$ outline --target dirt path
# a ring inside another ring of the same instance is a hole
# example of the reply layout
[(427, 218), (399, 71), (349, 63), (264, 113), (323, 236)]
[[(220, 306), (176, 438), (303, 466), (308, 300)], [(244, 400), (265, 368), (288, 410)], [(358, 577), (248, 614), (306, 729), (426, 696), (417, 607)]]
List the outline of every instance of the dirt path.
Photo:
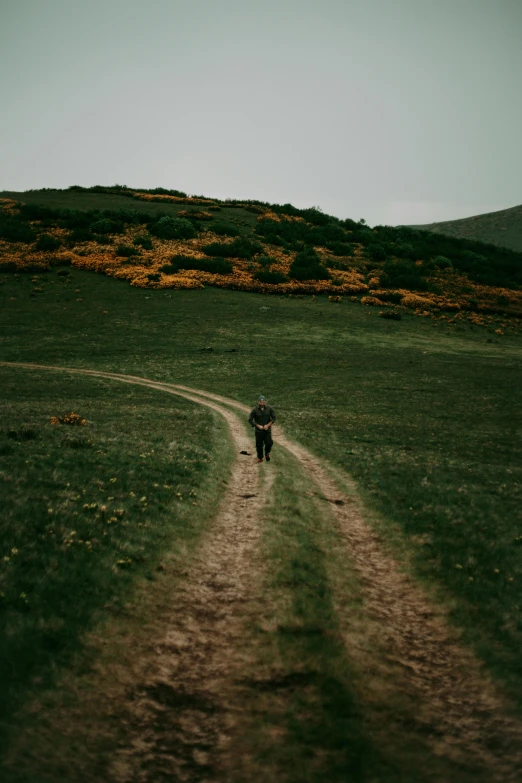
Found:
[(126, 746), (116, 753), (111, 768), (111, 779), (120, 783), (158, 783), (163, 780), (190, 781), (214, 780), (220, 766), (220, 752), (224, 747), (240, 710), (233, 677), (242, 671), (242, 641), (245, 623), (251, 614), (249, 603), (259, 586), (256, 556), (260, 533), (258, 517), (261, 504), (259, 472), (251, 457), (239, 455), (251, 447), (242, 426), (234, 415), (211, 402), (204, 402), (208, 407), (219, 410), (229, 426), (237, 456), (226, 492), (212, 525), (185, 575), (180, 591), (172, 597), (170, 617), (162, 622), (148, 650), (142, 650), (133, 673), (134, 686), (131, 701), (132, 727)]
[[(435, 607), (418, 585), (403, 573), (365, 521), (363, 508), (355, 493), (346, 497), (315, 457), (279, 433), (276, 441), (297, 458), (321, 497), (329, 501), (348, 557), (359, 573), (364, 601), (364, 626), (356, 629), (340, 602), (337, 608), (348, 654), (367, 671), (364, 694), (369, 703), (386, 697), (393, 691), (406, 694), (415, 708), (404, 729), (429, 740), (435, 753), (463, 760), (475, 757), (479, 766), (491, 770), (491, 781), (517, 781), (522, 779), (522, 731), (519, 723), (509, 717), (509, 706), (471, 652), (459, 644), (441, 609)], [(127, 748), (119, 754), (113, 770), (116, 781), (161, 781), (158, 772), (176, 767), (179, 780), (205, 780), (201, 772), (208, 763), (210, 749), (220, 748), (233, 724), (233, 708), (216, 711), (216, 698), (225, 702), (231, 670), (238, 665), (237, 642), (251, 585), (249, 574), (259, 536), (255, 515), (259, 501), (240, 497), (250, 493), (257, 495), (255, 465), (249, 457), (238, 461), (219, 517), (186, 581), (177, 621), (166, 638), (165, 655), (159, 656), (157, 668), (137, 679), (141, 682), (136, 705), (137, 725)], [(252, 450), (250, 441), (245, 441), (244, 428), (230, 411), (230, 407), (244, 415), (249, 409), (235, 401), (200, 390), (121, 374), (18, 363), (23, 368), (57, 370), (114, 379), (177, 394), (217, 410), (228, 420), (237, 450)], [(190, 754), (200, 777), (193, 777), (184, 753), (172, 754), (169, 737)], [(166, 724), (163, 734), (147, 728), (155, 715), (155, 725)], [(148, 777), (151, 766), (157, 773)]]

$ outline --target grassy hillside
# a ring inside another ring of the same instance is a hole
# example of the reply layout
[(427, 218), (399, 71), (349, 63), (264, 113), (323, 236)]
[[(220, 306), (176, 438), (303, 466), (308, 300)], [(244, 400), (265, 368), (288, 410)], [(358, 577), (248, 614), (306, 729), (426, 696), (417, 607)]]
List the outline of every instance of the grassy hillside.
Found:
[[(379, 309), (327, 296), (274, 296), (209, 287), (186, 290), (131, 286), (113, 276), (89, 274), (74, 262), (71, 267), (54, 266), (38, 275), (0, 273), (0, 359), (131, 373), (218, 392), (249, 405), (259, 393), (267, 394), (288, 434), (355, 478), (383, 547), (388, 547), (449, 606), (452, 619), (522, 709), (522, 677), (519, 652), (522, 639), (522, 552), (521, 350), (516, 334), (496, 335), (470, 323), (414, 318), (414, 311), (403, 308), (401, 321), (379, 318)], [(183, 553), (188, 537), (198, 538), (190, 491), (211, 502), (218, 468), (228, 457), (222, 434), (208, 413), (194, 418), (192, 406), (90, 380), (35, 377), (2, 368), (3, 427), (0, 436), (0, 478), (8, 526), (0, 572), (5, 645), (34, 639), (38, 628), (39, 658), (23, 671), (26, 687), (37, 690), (49, 683), (48, 660), (67, 664), (62, 638), (69, 632), (69, 654), (77, 648), (77, 632), (94, 617), (109, 616), (96, 585), (109, 592), (107, 605), (119, 605), (136, 580), (155, 567), (164, 542)], [(469, 779), (433, 772), (438, 764), (404, 722), (397, 745), (384, 754), (393, 771), (381, 778), (368, 772), (366, 765), (377, 757), (364, 736), (369, 707), (361, 700), (352, 711), (352, 682), (343, 691), (328, 675), (343, 670), (356, 680), (340, 655), (325, 572), (337, 549), (330, 524), (317, 521), (303, 487), (296, 488), (301, 506), (282, 482), (276, 485), (276, 504), (263, 521), (272, 548), (271, 565), (281, 569), (277, 589), (286, 612), (293, 604), (326, 631), (309, 639), (286, 635), (280, 653), (290, 668), (325, 649), (316, 687), (295, 688), (290, 698), (302, 699), (301, 712), (293, 707), (284, 715), (292, 730), (292, 759), (279, 747), (291, 781), (307, 779), (292, 772), (298, 756), (306, 771), (308, 749), (354, 756), (316, 780), (376, 779), (416, 781)], [(74, 410), (89, 420), (85, 428), (51, 424), (50, 419)], [(72, 630), (67, 623), (84, 583), (88, 599)], [(113, 521), (98, 505), (125, 510)], [(276, 432), (271, 468), (280, 471)], [(415, 738), (416, 766), (405, 746)], [(278, 717), (264, 753), (271, 755)], [(76, 438), (93, 441), (83, 447), (64, 442)], [(366, 771), (348, 775), (356, 760)], [(163, 523), (143, 530), (140, 521)], [(25, 660), (16, 649), (8, 661)], [(11, 699), (22, 698), (21, 681)], [(213, 452), (218, 464), (203, 461)], [(288, 703), (277, 693), (275, 706)], [(401, 751), (409, 757), (405, 767), (400, 760)]]
[[(155, 289), (195, 289), (207, 286), (292, 295), (324, 293), (336, 298), (343, 297), (381, 308), (383, 317), (399, 318), (408, 310), (419, 315), (515, 329), (522, 314), (522, 253), (488, 244), (402, 227), (366, 226), (364, 221), (340, 220), (313, 208), (300, 210), (289, 204), (281, 205), (190, 197), (179, 191), (137, 191), (118, 186), (71, 189), (64, 191), (46, 190), (23, 193), (4, 193), (0, 221), (0, 271), (40, 273), (57, 266), (72, 266), (127, 280), (134, 286)], [(508, 327), (494, 321), (497, 315), (510, 320)]]
[(508, 209), (457, 220), (438, 222), (422, 225), (412, 225), (411, 228), (424, 230), (457, 238), (478, 241), (504, 247), (522, 253), (522, 205)]

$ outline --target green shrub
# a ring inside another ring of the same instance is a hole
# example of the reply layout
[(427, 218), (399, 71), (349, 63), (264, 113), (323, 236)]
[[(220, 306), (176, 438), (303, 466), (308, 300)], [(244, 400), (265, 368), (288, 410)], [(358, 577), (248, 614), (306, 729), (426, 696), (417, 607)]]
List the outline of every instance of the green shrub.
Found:
[(139, 250), (135, 247), (121, 244), (122, 245), (118, 245), (115, 251), (118, 257), (130, 257), (139, 254)]
[(257, 262), (263, 269), (267, 269), (277, 260), (270, 256), (266, 255), (261, 255), (256, 260)]
[(352, 256), (354, 249), (353, 244), (348, 243), (340, 241), (331, 241), (326, 243), (325, 247), (336, 255), (339, 256)]
[(295, 255), (296, 257), (290, 268), (290, 278), (301, 281), (312, 280), (325, 280), (330, 278), (330, 274), (327, 269), (323, 266), (317, 253), (312, 249), (307, 249)]
[(230, 262), (222, 258), (205, 258), (201, 259), (184, 256), (174, 256), (169, 264), (162, 266), (160, 271), (166, 274), (175, 274), (181, 270), (195, 270), (202, 271), (214, 274), (221, 274), (226, 275), (233, 272), (233, 266)]
[(99, 213), (92, 211), (85, 211), (64, 209), (60, 209), (58, 212), (58, 224), (61, 226), (70, 230), (80, 229), (84, 229), (88, 230), (91, 223), (99, 217)]
[(277, 284), (284, 283), (289, 281), (288, 277), (282, 273), (268, 270), (269, 269), (261, 269), (254, 273), (253, 277), (260, 282), (270, 284)]
[(386, 310), (384, 311), (379, 313), (379, 316), (385, 319), (392, 320), (401, 320), (402, 316), (400, 312), (392, 310)]
[(0, 262), (0, 273), (16, 273), (17, 271), (17, 267), (16, 263), (12, 261), (6, 261), (8, 262), (3, 261), (5, 262)]
[(47, 207), (37, 204), (24, 204), (26, 203), (18, 205), (21, 220), (30, 221), (36, 220), (41, 221), (52, 221), (59, 218), (61, 210)]
[(325, 246), (331, 242), (346, 242), (347, 236), (343, 228), (334, 222), (329, 222), (320, 226), (315, 226), (308, 229), (308, 243), (318, 246)]
[(161, 275), (158, 273), (150, 273), (146, 275), (146, 278), (150, 281), (156, 281), (160, 280)]
[(35, 249), (39, 251), (52, 252), (56, 250), (62, 246), (62, 241), (58, 238), (52, 236), (48, 234), (43, 234), (39, 236), (35, 246)]
[(94, 241), (94, 236), (90, 231), (89, 227), (75, 227), (71, 232), (68, 238), (70, 244), (77, 244), (85, 242)]
[(381, 278), (381, 285), (385, 287), (396, 288), (404, 288), (410, 290), (430, 290), (430, 286), (424, 278), (423, 275), (426, 270), (422, 266), (418, 266), (412, 261), (408, 259), (394, 260), (396, 261), (388, 260), (383, 266), (383, 275)]
[(236, 237), (240, 236), (241, 232), (235, 227), (223, 222), (217, 222), (213, 224), (211, 229), (213, 233), (222, 236)]
[(162, 239), (188, 239), (196, 236), (196, 232), (191, 222), (184, 218), (179, 218), (168, 216), (164, 216), (150, 226), (150, 233)]
[[(124, 229), (125, 221), (118, 219), (111, 219), (104, 217), (96, 220), (88, 226), (93, 233), (105, 235), (108, 234), (118, 234), (123, 233)], [(117, 214), (115, 211), (113, 215)]]
[(125, 209), (121, 208), (116, 210), (104, 210), (102, 214), (106, 217), (111, 219), (112, 221), (125, 224), (137, 224), (141, 222), (143, 215), (137, 211), (132, 209)]
[(112, 232), (112, 225), (111, 221), (103, 218), (97, 220), (90, 224), (90, 230), (95, 233), (104, 234), (108, 234)]
[(300, 216), (302, 217), (309, 223), (316, 226), (324, 226), (331, 222), (331, 217), (325, 214), (317, 207), (311, 207), (313, 208), (304, 209), (299, 211)]
[(144, 249), (149, 250), (153, 249), (153, 245), (150, 236), (145, 234), (143, 235), (139, 235), (135, 237), (133, 241), (133, 245), (142, 247)]
[(8, 219), (0, 219), (0, 239), (3, 239), (9, 242), (17, 242), (27, 244), (29, 244), (35, 241), (36, 237), (35, 233), (28, 224), (18, 219), (6, 218)]
[(377, 261), (384, 261), (387, 257), (387, 253), (385, 247), (381, 243), (373, 242), (366, 246), (366, 251), (368, 255), (372, 260)]
[(439, 268), (452, 268), (453, 264), (451, 260), (443, 256), (439, 255), (432, 259), (433, 265)]
[(487, 256), (469, 250), (465, 250), (460, 253), (460, 260), (468, 263), (472, 265), (479, 264), (481, 265), (488, 262)]
[(167, 189), (159, 187), (152, 189), (148, 190), (144, 190), (141, 192), (146, 192), (151, 194), (164, 195), (171, 195), (183, 198), (187, 198), (187, 193), (179, 190), (171, 189)]
[(394, 245), (392, 254), (400, 258), (409, 259), (414, 259), (417, 257), (422, 258), (415, 251), (413, 245), (406, 243), (399, 242)]
[(208, 255), (215, 256), (239, 258), (251, 258), (253, 255), (262, 251), (262, 246), (257, 242), (243, 238), (239, 238), (230, 243), (226, 244), (217, 242), (204, 246), (203, 251)]
[(351, 264), (345, 261), (335, 258), (331, 258), (327, 260), (326, 264), (329, 269), (337, 270), (342, 271), (348, 271), (353, 268), (353, 262)]

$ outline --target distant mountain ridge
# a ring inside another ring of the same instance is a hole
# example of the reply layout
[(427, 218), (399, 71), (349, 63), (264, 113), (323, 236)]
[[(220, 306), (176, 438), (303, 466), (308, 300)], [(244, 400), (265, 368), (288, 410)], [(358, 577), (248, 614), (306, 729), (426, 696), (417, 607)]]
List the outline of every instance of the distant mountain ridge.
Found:
[(463, 239), (469, 239), (488, 243), (522, 252), (522, 204), (508, 209), (482, 214), (461, 219), (420, 225), (409, 225), (410, 228), (429, 231)]

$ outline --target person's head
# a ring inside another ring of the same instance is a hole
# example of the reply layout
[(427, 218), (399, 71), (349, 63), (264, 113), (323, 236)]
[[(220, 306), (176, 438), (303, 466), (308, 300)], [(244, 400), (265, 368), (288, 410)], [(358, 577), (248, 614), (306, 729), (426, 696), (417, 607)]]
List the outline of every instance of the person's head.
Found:
[(266, 398), (262, 395), (258, 397), (258, 404), (260, 408), (264, 408), (266, 404)]

